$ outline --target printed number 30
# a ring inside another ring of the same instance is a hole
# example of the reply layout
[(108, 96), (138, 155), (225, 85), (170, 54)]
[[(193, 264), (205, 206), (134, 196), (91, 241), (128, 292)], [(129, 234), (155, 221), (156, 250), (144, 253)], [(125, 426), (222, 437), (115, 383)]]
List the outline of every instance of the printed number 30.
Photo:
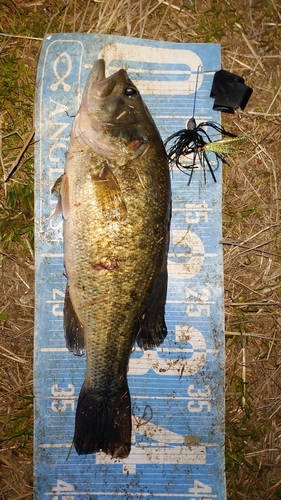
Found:
[(72, 384), (68, 384), (68, 389), (63, 389), (65, 388), (59, 389), (58, 384), (54, 384), (51, 389), (52, 397), (57, 398), (52, 401), (51, 407), (52, 411), (57, 412), (63, 412), (69, 409), (74, 412), (74, 398), (70, 399), (70, 397), (74, 395), (75, 389), (74, 385)]

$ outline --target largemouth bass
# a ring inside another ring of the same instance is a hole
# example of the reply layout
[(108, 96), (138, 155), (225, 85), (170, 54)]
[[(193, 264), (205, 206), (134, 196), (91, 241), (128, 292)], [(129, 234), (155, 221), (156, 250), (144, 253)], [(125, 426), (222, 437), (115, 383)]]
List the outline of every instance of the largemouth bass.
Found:
[(129, 455), (131, 446), (131, 405), (127, 379), (129, 358), (135, 341), (143, 350), (161, 345), (167, 333), (164, 317), (167, 285), (167, 256), (170, 216), (170, 185), (169, 170), (164, 146), (153, 120), (137, 89), (123, 68), (106, 78), (104, 60), (97, 60), (90, 74), (82, 98), (81, 105), (73, 123), (65, 170), (60, 187), (60, 202), (64, 219), (64, 253), (67, 282), (64, 310), (64, 325), (67, 348), (78, 356), (86, 350), (87, 364), (85, 380), (79, 396), (76, 414), (74, 444), (78, 455), (102, 451), (115, 457), (124, 458)]

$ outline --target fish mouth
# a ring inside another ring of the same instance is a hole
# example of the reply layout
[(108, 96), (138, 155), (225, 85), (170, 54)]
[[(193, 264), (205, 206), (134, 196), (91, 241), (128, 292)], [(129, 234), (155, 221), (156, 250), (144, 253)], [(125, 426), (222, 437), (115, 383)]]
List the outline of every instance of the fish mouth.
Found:
[(99, 82), (105, 79), (105, 62), (103, 59), (99, 59), (94, 62), (92, 70), (93, 80), (92, 78), (92, 83)]
[(124, 69), (121, 69), (117, 72), (107, 77), (105, 75), (105, 61), (102, 59), (98, 59), (93, 65), (93, 67), (90, 80), (89, 85), (92, 89), (94, 97), (103, 98), (107, 98), (111, 96), (115, 88), (118, 81), (118, 74), (126, 73)]
[[(133, 84), (129, 79), (126, 70), (122, 68), (116, 72), (106, 77), (105, 72), (106, 65), (104, 59), (99, 59), (94, 62), (91, 72), (90, 80), (87, 85), (91, 95), (89, 95), (88, 102), (93, 98), (97, 98), (106, 101), (115, 96), (123, 89), (124, 78), (130, 88)], [(103, 119), (104, 127), (119, 129), (117, 128), (123, 129), (124, 125), (122, 121), (118, 122), (119, 118), (127, 113), (123, 110), (113, 122)], [(134, 125), (142, 122), (135, 116)]]
[[(97, 154), (108, 157), (123, 155), (125, 150), (130, 157), (133, 158), (144, 154), (149, 146), (149, 137), (147, 133), (142, 133), (137, 127), (141, 122), (140, 117), (133, 104), (126, 102), (126, 97), (125, 88), (131, 89), (136, 87), (130, 80), (125, 70), (121, 69), (115, 73), (107, 77), (105, 75), (105, 61), (102, 59), (97, 59), (94, 63), (86, 84), (82, 97), (80, 108), (75, 118), (72, 129), (72, 136), (77, 139), (80, 146), (84, 151), (88, 146)], [(140, 96), (139, 95), (136, 88), (136, 96)], [(124, 115), (126, 120), (121, 120)]]

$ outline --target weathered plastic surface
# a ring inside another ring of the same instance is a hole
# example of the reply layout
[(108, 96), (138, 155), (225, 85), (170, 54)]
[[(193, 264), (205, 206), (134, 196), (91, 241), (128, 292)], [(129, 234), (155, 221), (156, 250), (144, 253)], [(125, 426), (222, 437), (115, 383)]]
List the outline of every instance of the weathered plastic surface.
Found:
[(90, 67), (97, 58), (103, 57), (110, 73), (126, 65), (130, 76), (141, 92), (158, 126), (163, 139), (185, 126), (186, 120), (192, 116), (197, 72), (200, 68), (195, 117), (197, 122), (221, 118), (212, 109), (213, 101), (209, 96), (213, 75), (220, 67), (220, 46), (211, 44), (177, 44), (103, 35), (77, 34), (58, 34), (45, 37), (38, 68), (36, 110), (36, 329), (35, 342), (35, 500), (75, 500), (120, 498), (131, 499), (225, 499), (224, 456), (224, 371), (223, 278), (221, 238), (221, 166), (216, 172), (217, 184), (207, 175), (206, 185), (202, 171), (196, 171), (188, 188), (188, 177), (176, 169), (172, 173), (173, 210), (169, 259), (169, 281), (166, 317), (169, 334), (162, 347), (144, 352), (136, 348), (130, 360), (129, 381), (133, 410), (132, 452), (125, 460), (115, 460), (101, 453), (79, 457), (71, 447), (77, 399), (84, 376), (86, 357), (76, 357), (65, 348), (62, 314), (65, 284), (62, 237), (62, 219), (52, 217), (57, 202), (50, 189), (63, 171), (72, 120), (77, 110)]

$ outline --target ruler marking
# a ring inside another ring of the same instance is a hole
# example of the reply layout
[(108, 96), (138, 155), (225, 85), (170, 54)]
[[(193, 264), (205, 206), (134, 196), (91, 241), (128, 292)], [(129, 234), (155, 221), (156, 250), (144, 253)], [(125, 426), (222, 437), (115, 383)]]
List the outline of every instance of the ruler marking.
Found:
[(54, 258), (64, 258), (64, 254), (62, 253), (57, 253), (59, 254), (53, 253), (43, 253), (39, 254), (41, 257)]
[[(187, 493), (181, 494), (157, 493), (147, 493), (140, 490), (140, 492), (129, 492), (130, 497), (149, 497), (154, 496), (152, 497), (172, 498), (195, 498), (207, 500), (209, 498), (217, 498), (217, 495), (203, 493), (205, 494), (202, 498), (202, 493), (198, 494), (193, 493), (191, 494)], [(67, 491), (63, 490), (62, 494), (67, 495), (65, 494), (71, 495), (69, 500), (73, 498), (74, 500), (75, 496), (90, 495), (95, 495), (114, 496), (112, 497), (120, 496), (124, 497), (126, 494), (126, 492), (113, 492), (91, 491), (79, 492), (71, 490)], [(52, 492), (47, 492), (43, 494), (47, 496), (56, 495), (57, 491)]]
[[(219, 381), (221, 377), (214, 356), (221, 352), (214, 342), (212, 330), (216, 324), (218, 332), (223, 332), (219, 301), (220, 289), (212, 295), (206, 277), (212, 287), (221, 268), (221, 252), (216, 252), (220, 235), (220, 204), (216, 201), (220, 193), (220, 177), (216, 185), (209, 182), (205, 185), (201, 168), (194, 171), (191, 186), (187, 187), (186, 177), (176, 169), (171, 175), (174, 205), (172, 222), (176, 244), (170, 246), (169, 284), (166, 317), (169, 334), (162, 348), (151, 350), (149, 355), (137, 347), (132, 353), (129, 380), (133, 409), (141, 414), (146, 403), (151, 404), (152, 422), (133, 431), (142, 436), (138, 448), (133, 445), (130, 457), (124, 461), (113, 462), (110, 457), (92, 456), (80, 458), (73, 452), (67, 463), (65, 456), (73, 444), (57, 442), (63, 437), (71, 442), (74, 425), (74, 407), (79, 395), (67, 395), (69, 382), (78, 394), (85, 374), (86, 356), (79, 359), (69, 352), (63, 341), (62, 305), (64, 301), (65, 278), (63, 272), (62, 217), (55, 222), (50, 219), (56, 200), (50, 195), (49, 186), (62, 171), (71, 119), (65, 115), (65, 109), (75, 112), (88, 72), (82, 69), (95, 58), (102, 57), (109, 63), (120, 59), (120, 46), (126, 53), (125, 61), (140, 51), (146, 54), (157, 54), (157, 63), (163, 49), (166, 57), (174, 58), (175, 52), (187, 60), (192, 78), (182, 91), (188, 87), (191, 95), (159, 97), (157, 93), (144, 95), (163, 137), (174, 133), (188, 118), (184, 115), (170, 116), (167, 110), (193, 109), (192, 84), (195, 88), (199, 62), (206, 66), (198, 90), (202, 94), (203, 114), (196, 116), (197, 122), (217, 119), (206, 96), (211, 82), (207, 53), (211, 48), (192, 46), (192, 51), (183, 46), (174, 50), (161, 42), (140, 41), (137, 45), (125, 43), (117, 37), (98, 36), (95, 51), (95, 35), (78, 34), (69, 39), (69, 35), (51, 35), (44, 41), (38, 69), (38, 81), (41, 86), (37, 108), (39, 112), (36, 123), (39, 139), (37, 149), (37, 208), (39, 220), (37, 234), (42, 252), (37, 254), (40, 270), (36, 275), (38, 287), (37, 302), (41, 309), (36, 348), (35, 397), (39, 401), (35, 432), (36, 455), (35, 466), (35, 500), (50, 496), (57, 500), (92, 496), (143, 498), (157, 497), (163, 500), (170, 498), (206, 499), (216, 498), (224, 500), (224, 477), (222, 467), (221, 434), (213, 436), (212, 431), (222, 412), (218, 404), (222, 396)], [(191, 452), (184, 443), (184, 437), (195, 433), (199, 440), (217, 439), (217, 443), (202, 443)], [(191, 300), (179, 300), (184, 296), (185, 288), (196, 289), (198, 295), (191, 294)], [(212, 55), (219, 62), (219, 49), (211, 45)], [(206, 483), (206, 491), (194, 484), (197, 478)], [(105, 483), (104, 466), (113, 479)], [(76, 52), (73, 43), (82, 45), (82, 53)], [(56, 301), (54, 287), (62, 292)], [(41, 305), (41, 293), (49, 299)], [(166, 485), (163, 474), (172, 477)], [(163, 466), (151, 473), (151, 467), (159, 465)], [(40, 444), (42, 437), (53, 442)], [(75, 96), (75, 109), (69, 105)], [(187, 253), (172, 253), (179, 248)], [(110, 52), (112, 42), (117, 53)], [(142, 63), (140, 59), (138, 71), (142, 72)], [(143, 418), (133, 413), (138, 422)], [(103, 488), (118, 490), (103, 492)], [(77, 78), (78, 65), (82, 71)], [(52, 461), (48, 461), (48, 454), (52, 454)], [(50, 483), (50, 478), (54, 479), (54, 488)], [(198, 285), (204, 288), (198, 294)], [(85, 492), (74, 490), (88, 488)], [(210, 446), (214, 451), (205, 452)], [(132, 482), (132, 474), (138, 481)], [(64, 405), (71, 400), (73, 405)], [(53, 401), (63, 402), (61, 406)], [(99, 491), (91, 492), (94, 487)], [(169, 452), (172, 457), (169, 464)]]

